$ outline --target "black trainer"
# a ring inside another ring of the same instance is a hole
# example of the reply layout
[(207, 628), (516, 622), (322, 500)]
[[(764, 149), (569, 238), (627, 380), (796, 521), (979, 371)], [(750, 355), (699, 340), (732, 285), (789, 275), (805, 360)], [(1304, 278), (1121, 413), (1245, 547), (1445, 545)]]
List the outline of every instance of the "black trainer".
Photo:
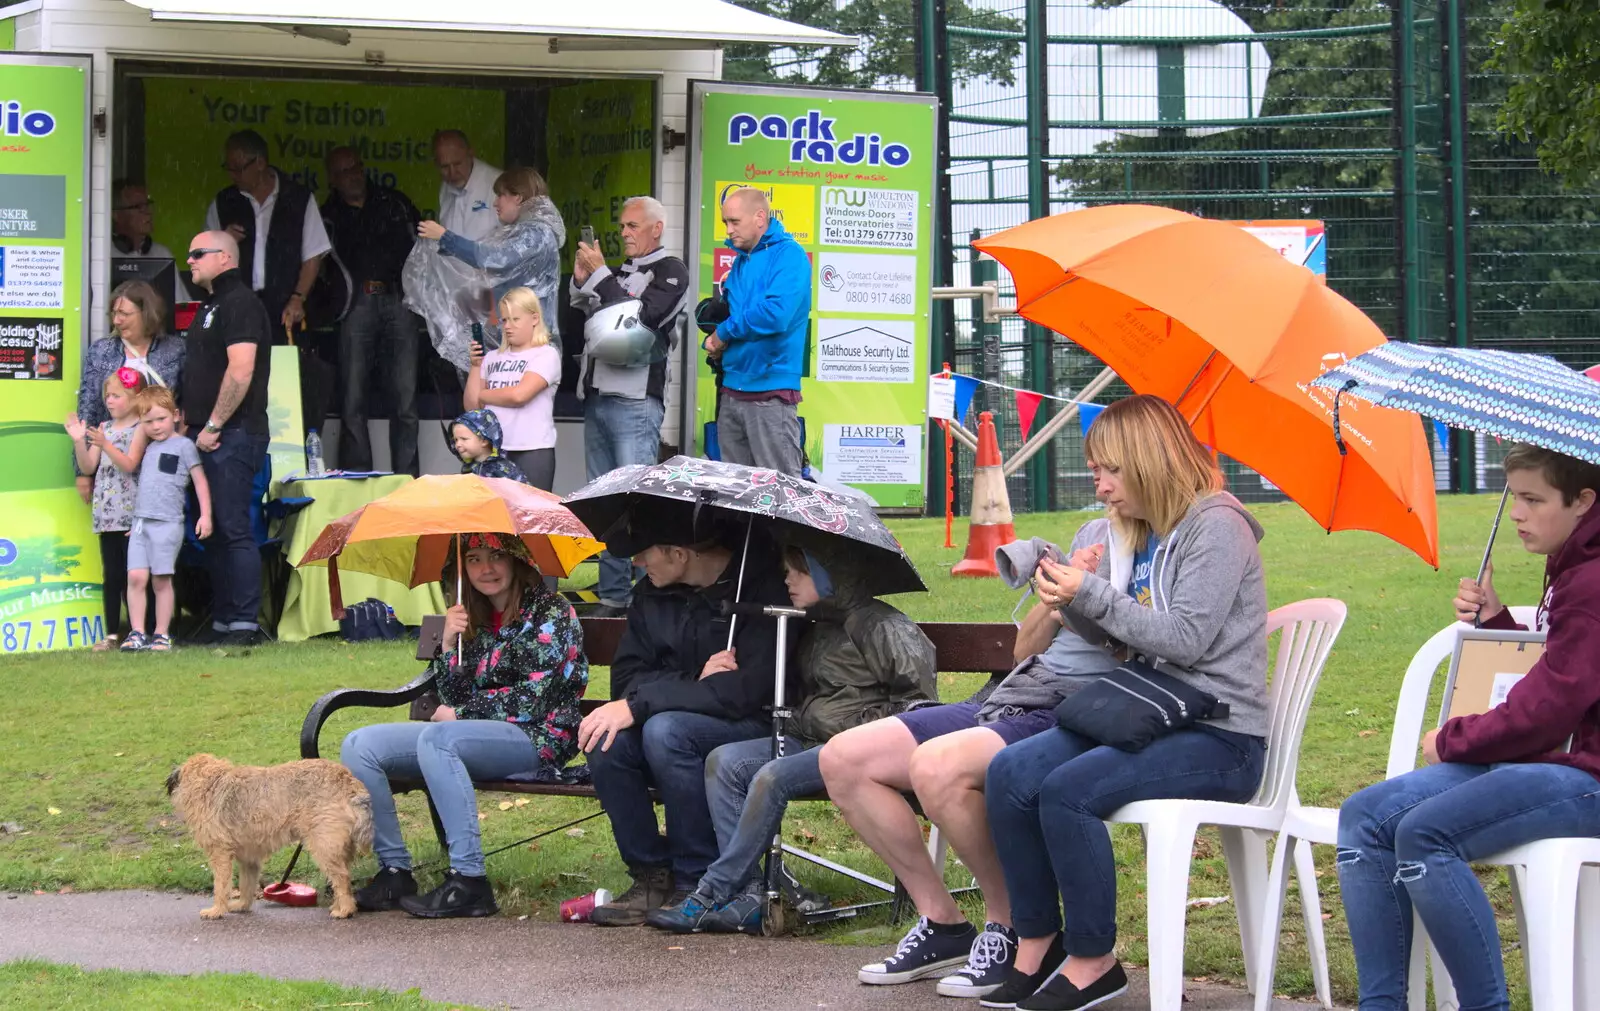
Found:
[(1125, 993), (1128, 988), (1128, 980), (1120, 962), (1115, 962), (1112, 967), (1087, 988), (1079, 988), (1058, 974), (1035, 994), (1017, 1003), (1017, 1011), (1080, 1011), (1097, 1006)]
[(418, 894), (418, 886), (410, 869), (382, 867), (367, 884), (353, 892), (358, 911), (371, 912), (389, 911), (400, 908), (400, 899)]
[(399, 901), (400, 907), (413, 916), (421, 918), (475, 917), (495, 915), (498, 911), (492, 888), (487, 877), (467, 877), (452, 869), (447, 871), (443, 882), (429, 893), (402, 897)]
[(936, 930), (927, 917), (922, 917), (900, 941), (896, 953), (882, 962), (865, 965), (858, 971), (858, 979), (865, 984), (880, 985), (904, 983), (943, 973), (966, 964), (973, 943), (979, 931), (969, 923), (961, 923), (964, 929), (950, 932)]
[(1032, 996), (1057, 972), (1067, 958), (1059, 931), (1052, 940), (1036, 973), (1023, 973), (1013, 964), (1009, 966), (1004, 983), (981, 998), (980, 1003), (982, 1007), (1007, 1009), (1016, 1007), (1019, 1002)]

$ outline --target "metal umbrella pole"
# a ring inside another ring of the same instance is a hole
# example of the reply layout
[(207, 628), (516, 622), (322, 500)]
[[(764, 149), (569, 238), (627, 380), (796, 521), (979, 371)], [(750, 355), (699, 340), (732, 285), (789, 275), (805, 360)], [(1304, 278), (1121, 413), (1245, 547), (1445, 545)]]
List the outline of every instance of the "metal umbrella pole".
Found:
[[(748, 558), (748, 554), (753, 526), (753, 517), (747, 525), (740, 562), (733, 603), (737, 605), (741, 602), (743, 581)], [(737, 623), (738, 610), (731, 612), (726, 646), (726, 650), (732, 650)]]
[[(1487, 544), (1485, 548), (1477, 575), (1476, 580), (1480, 587), (1484, 579), (1491, 561), (1493, 549), (1504, 513), (1505, 507), (1510, 492), (1508, 484), (1503, 492)], [(1477, 616), (1474, 616), (1474, 626), (1481, 624)]]
[[(771, 760), (783, 759), (787, 720), (794, 715), (786, 704), (788, 622), (792, 619), (804, 619), (808, 617), (806, 610), (792, 607), (731, 602), (724, 604), (724, 611), (731, 616), (744, 615), (771, 617), (777, 619), (777, 633), (772, 713)], [(782, 887), (783, 846), (780, 826), (770, 844), (764, 877), (765, 907), (762, 920), (762, 932), (768, 936), (774, 936), (783, 932)]]
[[(454, 604), (458, 605), (462, 604), (463, 582), (463, 574), (465, 562), (461, 548), (461, 535), (458, 531), (455, 535), (457, 571), (456, 588)], [(458, 664), (462, 662), (463, 636), (458, 631), (457, 656)]]

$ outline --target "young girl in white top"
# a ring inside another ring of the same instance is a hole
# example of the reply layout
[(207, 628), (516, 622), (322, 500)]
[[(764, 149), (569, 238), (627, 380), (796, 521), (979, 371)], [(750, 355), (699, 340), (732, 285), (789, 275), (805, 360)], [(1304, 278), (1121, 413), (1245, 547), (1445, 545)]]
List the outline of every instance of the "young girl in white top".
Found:
[(71, 437), (80, 473), (93, 476), (92, 508), (93, 530), (98, 536), (103, 572), (102, 583), (106, 636), (93, 647), (98, 652), (116, 647), (127, 584), (127, 551), (137, 493), (137, 473), (148, 439), (142, 428), (136, 405), (137, 396), (147, 385), (142, 371), (126, 366), (109, 374), (102, 387), (102, 397), (111, 420), (93, 429), (75, 415), (68, 415), (64, 427)]
[(486, 355), (478, 342), (470, 343), (472, 361), (463, 398), (465, 410), (490, 409), (502, 425), (502, 453), (518, 465), (535, 487), (550, 491), (554, 481), (556, 433), (553, 417), (554, 396), (562, 374), (560, 350), (552, 344), (536, 294), (526, 286), (509, 290), (499, 302), (504, 345)]

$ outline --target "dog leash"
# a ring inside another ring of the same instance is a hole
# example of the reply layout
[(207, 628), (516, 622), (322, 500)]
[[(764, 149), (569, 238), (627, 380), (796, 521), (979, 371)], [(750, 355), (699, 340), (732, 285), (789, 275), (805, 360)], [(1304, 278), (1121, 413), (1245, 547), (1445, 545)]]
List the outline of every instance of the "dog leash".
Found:
[[(484, 858), (522, 846), (559, 831), (575, 827), (604, 813), (602, 810), (580, 818), (484, 853)], [(277, 885), (281, 887), (287, 882), (303, 849), (303, 843), (298, 843)], [(447, 857), (444, 861), (439, 861), (414, 869), (419, 872), (430, 870), (449, 861)]]

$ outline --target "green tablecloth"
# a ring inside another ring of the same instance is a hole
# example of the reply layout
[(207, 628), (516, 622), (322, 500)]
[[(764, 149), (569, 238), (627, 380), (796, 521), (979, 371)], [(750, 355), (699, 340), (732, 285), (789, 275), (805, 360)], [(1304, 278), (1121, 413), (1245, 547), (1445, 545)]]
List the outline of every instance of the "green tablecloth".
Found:
[[(296, 565), (328, 523), (403, 486), (413, 479), (406, 475), (388, 475), (361, 479), (331, 478), (285, 482), (281, 492), (282, 498), (309, 497), (315, 501), (285, 519), (279, 535), (291, 566)], [(338, 630), (338, 622), (331, 617), (327, 570), (324, 566), (292, 568), (276, 633), (281, 641), (298, 641)], [(424, 615), (442, 613), (446, 605), (438, 582), (410, 589), (397, 582), (369, 575), (340, 570), (341, 597), (347, 606), (373, 596), (390, 604), (399, 620), (408, 625), (419, 625)]]

